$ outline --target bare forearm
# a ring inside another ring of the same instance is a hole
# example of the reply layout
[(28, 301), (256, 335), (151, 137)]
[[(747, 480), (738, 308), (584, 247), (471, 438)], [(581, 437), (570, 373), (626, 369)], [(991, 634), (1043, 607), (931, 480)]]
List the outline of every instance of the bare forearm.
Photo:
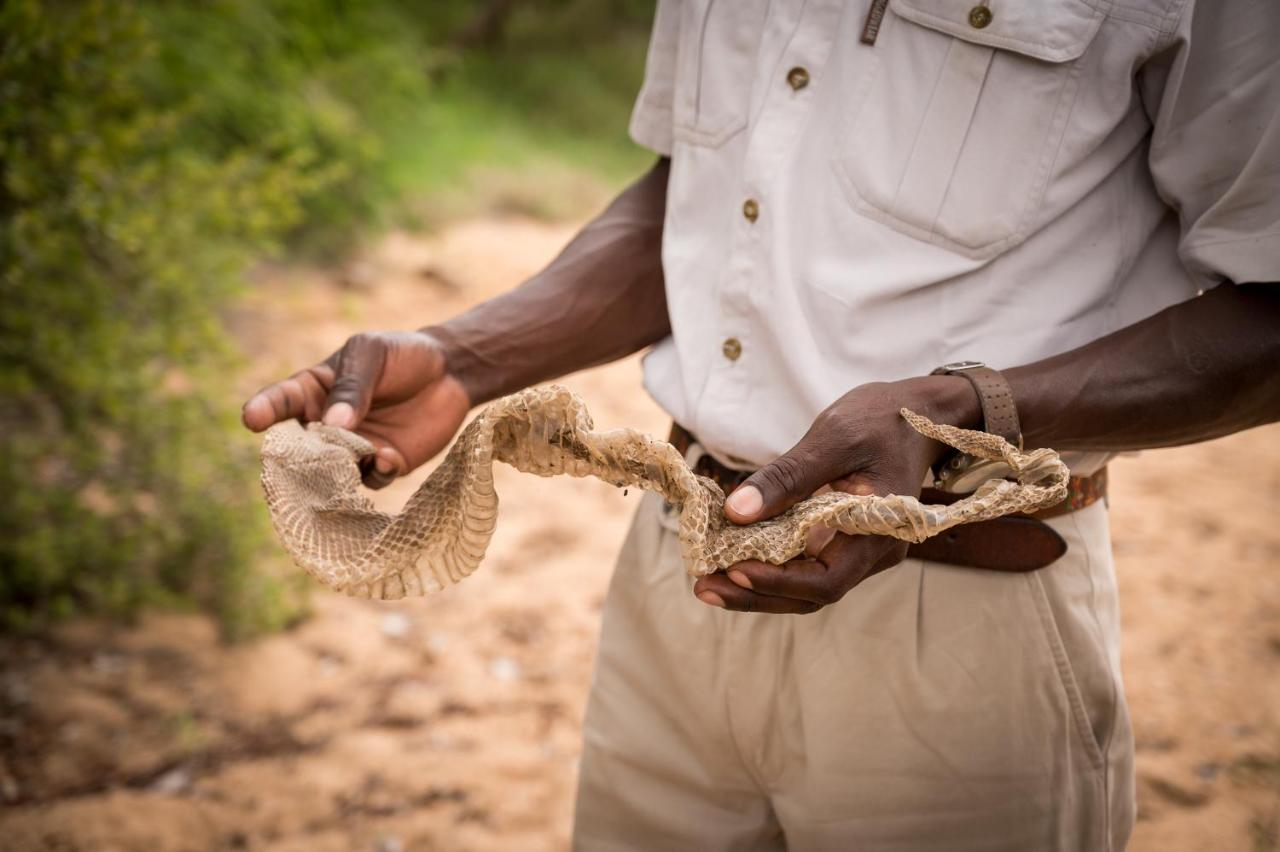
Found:
[(556, 376), (623, 357), (655, 342), (670, 334), (661, 262), (662, 226), (665, 208), (668, 162), (664, 160), (624, 191), (600, 216), (588, 224), (548, 267), (515, 290), (484, 303), (446, 323), (423, 329), (443, 344), (449, 371), (461, 382), (475, 405)]
[(1064, 450), (1130, 450), (1193, 443), (1280, 419), (1280, 287), (1273, 284), (1225, 285), (1083, 347), (1043, 361), (1004, 371), (1013, 389), (1028, 446), (1050, 446)]

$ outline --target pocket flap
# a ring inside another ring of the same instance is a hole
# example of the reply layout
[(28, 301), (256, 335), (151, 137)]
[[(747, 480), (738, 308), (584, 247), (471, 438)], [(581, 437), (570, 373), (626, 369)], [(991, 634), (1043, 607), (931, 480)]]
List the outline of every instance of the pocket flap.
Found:
[(985, 4), (988, 14), (976, 13), (975, 18), (988, 20), (983, 27), (971, 23), (971, 14), (979, 4), (977, 0), (891, 0), (890, 7), (898, 16), (917, 24), (972, 43), (1015, 52), (1049, 62), (1066, 62), (1081, 57), (1098, 31), (1106, 15), (1106, 0), (990, 0)]

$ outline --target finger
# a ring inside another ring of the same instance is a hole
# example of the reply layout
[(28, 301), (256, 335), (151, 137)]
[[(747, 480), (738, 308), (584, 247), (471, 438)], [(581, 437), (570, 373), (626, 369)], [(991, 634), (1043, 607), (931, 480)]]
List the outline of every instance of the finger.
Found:
[(883, 571), (898, 565), (907, 557), (909, 545), (906, 541), (890, 540), (885, 552), (880, 559), (875, 562), (867, 573), (860, 579), (859, 583)]
[(318, 419), (320, 403), (324, 396), (323, 386), (311, 371), (302, 371), (287, 379), (264, 388), (252, 396), (242, 408), (242, 423), (254, 432), (261, 432), (276, 423), (295, 418), (307, 420)]
[(816, 428), (811, 430), (800, 442), (785, 454), (754, 473), (730, 495), (725, 504), (725, 516), (734, 523), (745, 524), (773, 517), (811, 495), (822, 486), (846, 473), (842, 466), (842, 449), (836, 440), (827, 437), (827, 430)]
[(405, 473), (407, 469), (403, 456), (395, 448), (388, 445), (378, 446), (374, 455), (361, 460), (360, 465), (363, 485), (374, 490), (383, 488)]
[(324, 406), (324, 422), (328, 425), (354, 430), (367, 414), (371, 404), (375, 386), (384, 366), (386, 357), (386, 344), (375, 335), (361, 334), (351, 337), (340, 351), (338, 355), (334, 379)]
[(242, 424), (251, 431), (258, 432), (263, 431), (276, 422), (273, 407), (266, 395), (268, 389), (263, 389), (252, 396), (242, 407), (241, 418)]
[(908, 543), (888, 536), (839, 534), (816, 557), (819, 561), (839, 571), (844, 581), (843, 596), (870, 577), (901, 562), (906, 555)]
[(832, 538), (816, 557), (796, 559), (779, 566), (757, 561), (744, 561), (729, 567), (725, 575), (737, 585), (761, 594), (799, 599), (823, 605), (833, 604), (866, 578), (900, 561), (899, 548), (905, 553), (905, 545), (894, 539), (881, 536), (852, 536), (841, 534)]
[(866, 472), (858, 471), (830, 482), (832, 490), (859, 496), (885, 495), (892, 493), (892, 489), (884, 489), (879, 482)]
[(718, 573), (699, 578), (694, 587), (694, 594), (702, 603), (734, 611), (782, 614), (804, 614), (811, 613), (821, 608), (820, 604), (796, 599), (764, 595), (738, 586), (722, 574)]
[(794, 559), (781, 566), (757, 561), (744, 561), (731, 566), (725, 572), (726, 578), (736, 586), (764, 595), (787, 598), (822, 605), (835, 602), (843, 593), (838, 588), (839, 582), (831, 568), (816, 558)]

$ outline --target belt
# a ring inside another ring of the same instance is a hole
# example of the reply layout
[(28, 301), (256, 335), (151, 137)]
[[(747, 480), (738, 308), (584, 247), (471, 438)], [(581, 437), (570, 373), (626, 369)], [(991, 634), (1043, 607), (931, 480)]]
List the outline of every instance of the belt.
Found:
[[(1031, 571), (1047, 566), (1066, 553), (1068, 543), (1045, 520), (1082, 509), (1107, 496), (1107, 473), (1105, 467), (1090, 476), (1069, 478), (1068, 498), (1061, 503), (1032, 514), (1020, 514), (960, 525), (909, 547), (908, 557), (965, 567), (1011, 572)], [(750, 472), (735, 470), (721, 464), (708, 454), (702, 453), (691, 465), (695, 473), (715, 481), (727, 495), (750, 477)], [(696, 437), (678, 424), (673, 424), (669, 440), (687, 459), (690, 447), (697, 442)], [(968, 496), (926, 488), (919, 497), (922, 503), (948, 505)]]

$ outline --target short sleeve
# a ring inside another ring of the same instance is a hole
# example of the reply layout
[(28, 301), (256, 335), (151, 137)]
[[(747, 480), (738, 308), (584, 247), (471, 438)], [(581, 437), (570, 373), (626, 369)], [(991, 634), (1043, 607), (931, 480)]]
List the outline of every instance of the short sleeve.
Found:
[(1269, 0), (1187, 0), (1163, 50), (1139, 71), (1141, 93), (1154, 122), (1149, 165), (1159, 193), (1179, 214), (1181, 222), (1180, 257), (1188, 269), (1205, 283), (1229, 280), (1237, 283), (1280, 281), (1280, 2)]
[(631, 139), (663, 156), (671, 156), (673, 140), (673, 103), (680, 15), (680, 0), (658, 0), (646, 62), (644, 80), (632, 113), (629, 130)]

